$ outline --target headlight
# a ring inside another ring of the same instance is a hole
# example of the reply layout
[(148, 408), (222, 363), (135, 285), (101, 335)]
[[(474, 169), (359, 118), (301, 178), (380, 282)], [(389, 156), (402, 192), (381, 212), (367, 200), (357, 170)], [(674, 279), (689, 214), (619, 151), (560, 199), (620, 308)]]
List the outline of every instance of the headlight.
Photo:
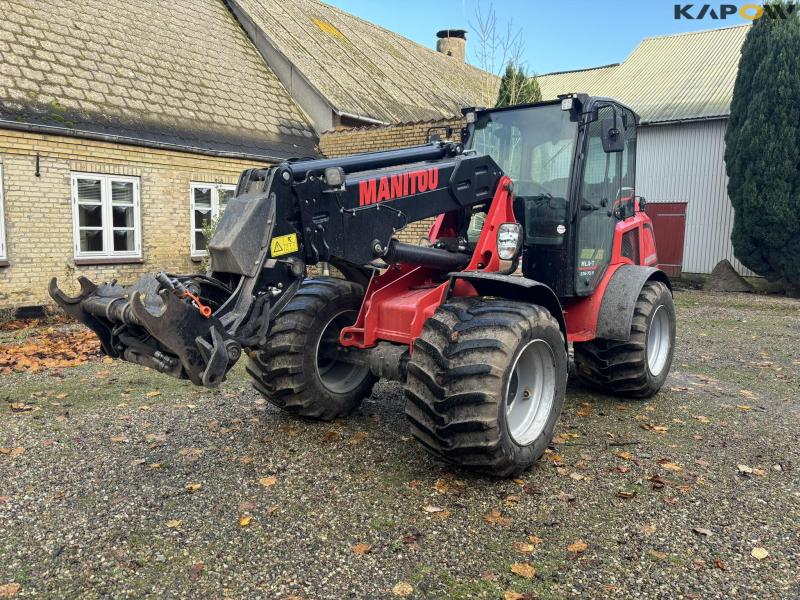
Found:
[(503, 223), (498, 227), (497, 242), (498, 257), (503, 260), (513, 260), (519, 253), (522, 242), (522, 229), (520, 223)]

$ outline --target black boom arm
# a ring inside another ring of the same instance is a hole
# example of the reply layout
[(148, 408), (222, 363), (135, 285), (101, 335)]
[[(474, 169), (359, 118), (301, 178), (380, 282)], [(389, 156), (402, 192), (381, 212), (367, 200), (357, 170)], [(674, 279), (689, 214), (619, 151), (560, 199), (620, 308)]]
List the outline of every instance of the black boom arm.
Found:
[(458, 210), (465, 228), (473, 206), (491, 203), (503, 171), (488, 155), (464, 154), (461, 145), (451, 142), (436, 142), (404, 149), (361, 154), (335, 159), (289, 161), (274, 167), (248, 170), (241, 175), (235, 197), (230, 201), (208, 245), (212, 270), (208, 275), (171, 275), (145, 276), (128, 289), (112, 283), (98, 286), (83, 278), (79, 297), (66, 296), (52, 280), (49, 293), (61, 307), (97, 332), (106, 353), (211, 387), (219, 384), (245, 348), (256, 348), (265, 341), (270, 322), (292, 297), (305, 276), (306, 266), (329, 261), (347, 275), (357, 276), (366, 265), (379, 258), (388, 263), (405, 262), (435, 266), (445, 272), (463, 267), (465, 255), (458, 247), (426, 248), (399, 243), (393, 236), (408, 224)]

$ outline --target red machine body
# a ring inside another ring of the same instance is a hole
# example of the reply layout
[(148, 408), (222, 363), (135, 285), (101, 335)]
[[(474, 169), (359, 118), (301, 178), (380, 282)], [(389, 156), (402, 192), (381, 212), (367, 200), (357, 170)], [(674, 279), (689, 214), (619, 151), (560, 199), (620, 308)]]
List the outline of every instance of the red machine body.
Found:
[[(477, 291), (469, 282), (459, 279), (438, 283), (439, 270), (428, 267), (397, 263), (371, 279), (356, 323), (343, 329), (340, 336), (342, 346), (367, 349), (382, 341), (406, 344), (411, 349), (424, 324), (440, 305), (450, 297), (477, 296)], [(599, 311), (608, 283), (619, 268), (625, 265), (641, 264), (647, 266), (658, 263), (651, 219), (640, 208), (638, 198), (626, 197), (616, 202), (615, 206), (628, 201), (634, 203), (634, 216), (616, 224), (611, 259), (594, 293), (589, 296), (567, 300), (563, 307), (568, 342), (583, 342), (595, 339)], [(513, 209), (513, 186), (509, 177), (503, 176), (499, 185), (471, 260), (465, 271), (501, 272), (501, 261), (497, 253), (497, 229), (504, 223), (516, 222)], [(441, 236), (453, 235), (451, 215), (445, 214), (438, 217), (429, 232), (429, 240), (433, 243)], [(631, 232), (636, 232), (635, 239), (639, 242), (633, 256), (644, 257), (646, 262), (637, 263), (622, 252), (622, 238)]]

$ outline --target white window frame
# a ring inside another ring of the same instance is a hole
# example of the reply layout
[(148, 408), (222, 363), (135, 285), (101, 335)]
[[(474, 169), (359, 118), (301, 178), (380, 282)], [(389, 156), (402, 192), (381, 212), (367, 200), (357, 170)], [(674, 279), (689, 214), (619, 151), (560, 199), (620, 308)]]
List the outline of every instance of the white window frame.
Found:
[[(100, 259), (129, 258), (138, 259), (142, 258), (141, 243), (140, 186), (139, 177), (83, 172), (71, 172), (71, 179), (73, 218), (73, 225), (74, 255), (76, 259)], [(105, 251), (80, 251), (80, 230), (78, 192), (78, 179), (92, 179), (101, 181), (101, 194), (103, 245)], [(128, 182), (133, 184), (134, 232), (134, 251), (113, 251), (113, 234), (114, 230), (112, 208), (112, 182)]]
[(7, 251), (5, 231), (4, 200), (4, 184), (2, 164), (0, 164), (0, 260), (7, 260)]
[(195, 233), (202, 230), (196, 228), (195, 217), (195, 189), (211, 189), (211, 217), (212, 221), (220, 215), (219, 202), (220, 190), (235, 191), (237, 185), (200, 182), (190, 182), (190, 214), (190, 241), (191, 257), (196, 258), (203, 258), (209, 255), (207, 250), (198, 250), (196, 246)]

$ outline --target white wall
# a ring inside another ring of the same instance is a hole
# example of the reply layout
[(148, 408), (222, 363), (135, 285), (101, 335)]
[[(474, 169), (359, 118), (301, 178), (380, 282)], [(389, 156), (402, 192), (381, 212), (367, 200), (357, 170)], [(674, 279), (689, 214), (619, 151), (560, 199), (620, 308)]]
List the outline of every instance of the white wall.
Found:
[(682, 271), (689, 273), (709, 273), (720, 259), (727, 258), (741, 275), (755, 275), (734, 258), (730, 235), (732, 231), (734, 212), (727, 195), (727, 179), (724, 162), (724, 137), (727, 119), (689, 123), (647, 126), (639, 128), (637, 144), (637, 193), (651, 202), (688, 202)]

